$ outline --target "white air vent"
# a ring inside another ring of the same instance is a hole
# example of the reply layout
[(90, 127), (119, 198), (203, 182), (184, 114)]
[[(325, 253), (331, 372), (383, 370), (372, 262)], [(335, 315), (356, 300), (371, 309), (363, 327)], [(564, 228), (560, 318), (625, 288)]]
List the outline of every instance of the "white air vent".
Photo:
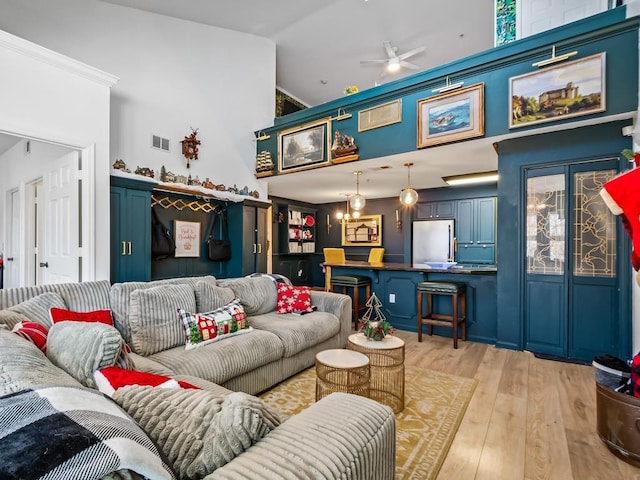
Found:
[(170, 151), (170, 140), (166, 138), (164, 138), (154, 134), (152, 134), (152, 148), (154, 148), (168, 152)]

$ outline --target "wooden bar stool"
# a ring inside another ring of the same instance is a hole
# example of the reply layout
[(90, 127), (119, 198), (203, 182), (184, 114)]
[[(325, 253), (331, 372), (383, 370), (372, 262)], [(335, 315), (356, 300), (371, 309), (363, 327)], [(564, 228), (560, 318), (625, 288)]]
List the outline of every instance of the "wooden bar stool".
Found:
[[(371, 280), (369, 277), (357, 275), (331, 275), (331, 287), (333, 292), (335, 292), (336, 288), (340, 288), (342, 293), (348, 295), (348, 289), (353, 288), (352, 307), (352, 315), (354, 324), (356, 331), (358, 328), (358, 320), (359, 312), (365, 305), (371, 294)], [(365, 287), (365, 299), (361, 308), (359, 301), (359, 292), (361, 287)]]
[[(417, 321), (418, 341), (422, 343), (422, 328), (424, 324), (428, 325), (428, 335), (432, 335), (434, 325), (448, 327), (453, 329), (453, 347), (457, 350), (458, 328), (460, 325), (462, 329), (462, 340), (466, 342), (466, 284), (457, 282), (447, 282), (425, 281), (417, 284)], [(433, 295), (448, 295), (452, 297), (452, 315), (447, 315), (433, 312)], [(423, 295), (427, 294), (427, 314), (423, 318)], [(460, 299), (460, 309), (458, 306), (458, 299)]]

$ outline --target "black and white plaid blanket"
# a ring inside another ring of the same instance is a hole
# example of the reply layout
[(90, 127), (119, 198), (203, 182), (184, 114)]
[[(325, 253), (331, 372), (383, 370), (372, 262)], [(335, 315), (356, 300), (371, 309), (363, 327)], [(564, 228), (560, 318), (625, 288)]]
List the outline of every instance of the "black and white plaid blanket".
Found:
[(156, 446), (136, 423), (113, 402), (99, 393), (80, 388), (66, 387), (41, 387), (0, 397), (0, 478), (4, 480), (47, 479), (98, 479), (117, 470), (128, 469), (148, 479), (176, 479), (171, 470), (163, 460)]

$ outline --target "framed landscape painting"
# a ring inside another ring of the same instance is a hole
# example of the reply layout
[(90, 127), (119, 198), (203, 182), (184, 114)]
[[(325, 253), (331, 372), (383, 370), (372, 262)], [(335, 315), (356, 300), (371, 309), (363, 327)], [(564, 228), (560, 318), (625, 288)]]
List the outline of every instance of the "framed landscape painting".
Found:
[(278, 133), (278, 147), (279, 173), (286, 173), (321, 165), (328, 164), (330, 160), (328, 153), (330, 150), (330, 142), (331, 122), (330, 118), (326, 118), (313, 122), (297, 127), (288, 129)]
[(418, 101), (418, 132), (417, 147), (421, 148), (484, 135), (484, 84), (480, 83), (472, 86), (424, 99)]
[(526, 74), (510, 78), (509, 128), (514, 128), (548, 122), (605, 111), (605, 52)]

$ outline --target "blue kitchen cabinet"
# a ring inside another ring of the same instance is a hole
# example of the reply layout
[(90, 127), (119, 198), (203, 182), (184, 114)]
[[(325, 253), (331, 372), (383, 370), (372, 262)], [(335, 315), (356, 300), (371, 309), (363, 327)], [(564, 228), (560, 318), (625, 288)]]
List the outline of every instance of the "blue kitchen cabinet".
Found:
[(147, 190), (139, 190), (130, 188), (111, 186), (110, 195), (111, 221), (111, 282), (140, 281), (149, 281), (151, 277), (151, 192)]
[(425, 202), (416, 204), (416, 219), (455, 218), (455, 212), (456, 202), (452, 200), (453, 201)]
[(460, 263), (483, 264), (495, 264), (496, 211), (496, 197), (483, 197), (481, 198), (463, 199), (457, 201), (456, 229), (457, 249), (456, 261)]

